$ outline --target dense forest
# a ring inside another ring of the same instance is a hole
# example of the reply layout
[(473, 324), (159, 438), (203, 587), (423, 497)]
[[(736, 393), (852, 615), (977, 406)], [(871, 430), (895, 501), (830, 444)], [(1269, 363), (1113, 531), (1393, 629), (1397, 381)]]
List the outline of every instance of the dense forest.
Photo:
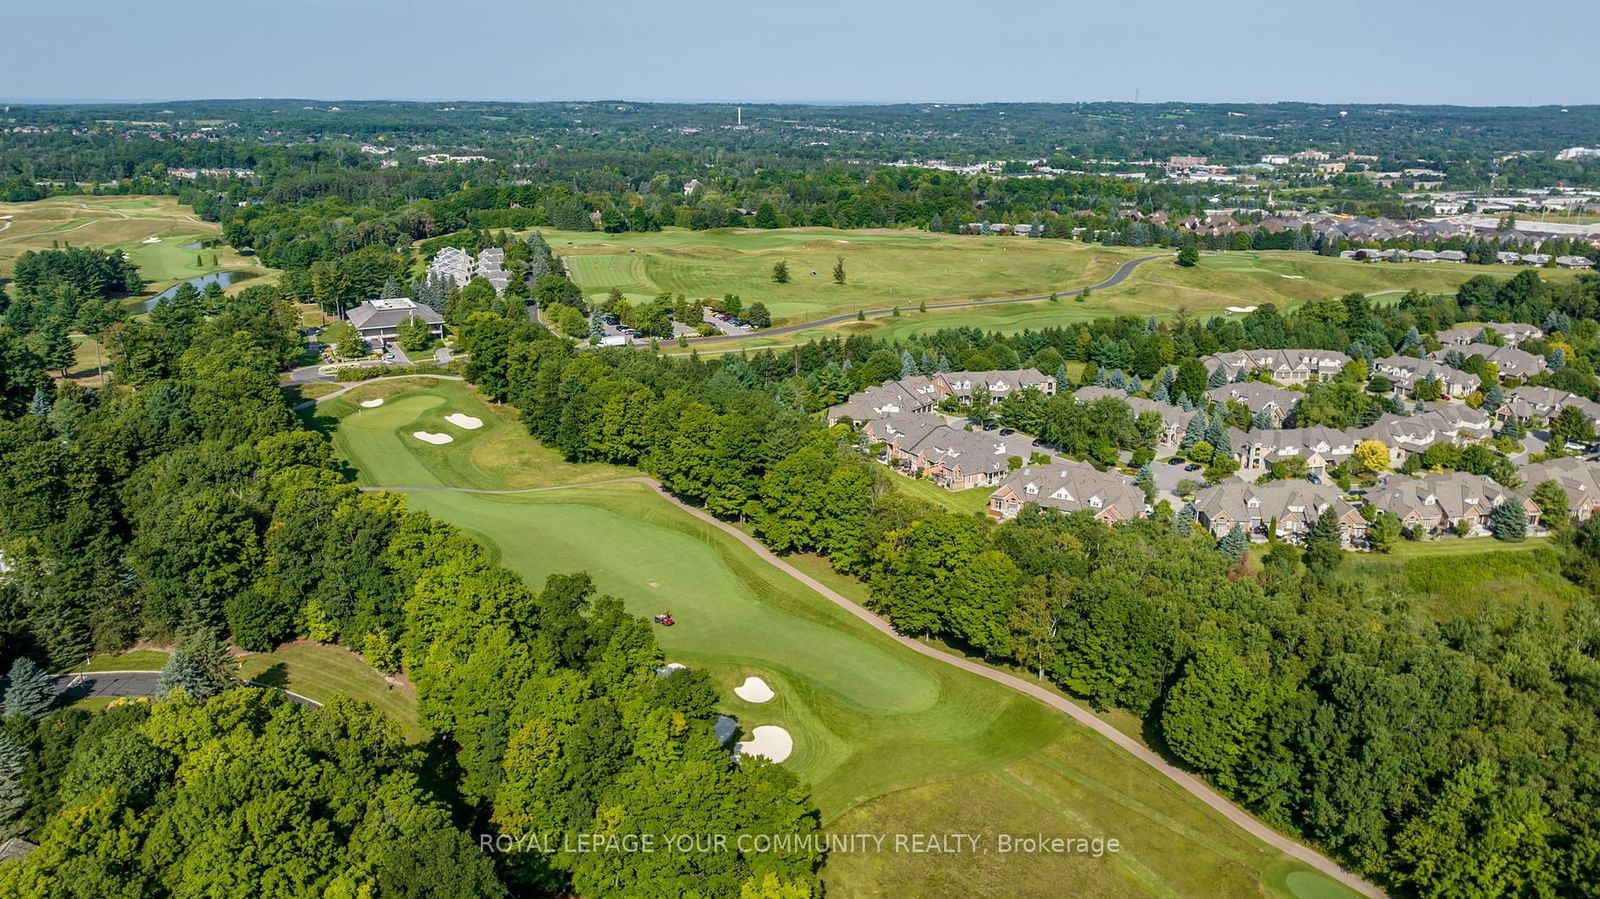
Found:
[[(717, 694), (703, 673), (656, 674), (663, 661), (650, 627), (574, 572), (533, 588), (493, 562), (477, 543), (390, 496), (361, 494), (348, 482), (325, 437), (302, 426), (279, 387), (277, 373), (299, 342), (294, 312), (274, 287), (249, 287), (210, 315), (195, 294), (160, 305), (150, 319), (115, 324), (109, 390), (53, 385), (16, 331), (0, 330), (0, 547), (10, 571), (0, 582), (0, 669), (9, 671), (0, 741), (0, 835), (27, 834), (41, 846), (25, 863), (0, 866), (0, 893), (11, 896), (185, 895), (236, 882), (253, 895), (501, 896), (509, 888), (555, 893), (663, 895), (694, 887), (727, 896), (748, 885), (786, 896), (812, 895), (819, 858), (806, 850), (695, 855), (533, 850), (487, 857), (471, 833), (569, 835), (613, 827), (623, 832), (805, 833), (819, 826), (805, 789), (780, 767), (758, 761), (735, 763), (711, 731)], [(409, 746), (372, 710), (339, 704), (308, 711), (255, 688), (234, 688), (218, 640), (262, 650), (298, 633), (352, 647), (383, 671), (404, 670), (417, 687), (420, 720), (436, 735), (426, 746)], [(96, 715), (69, 709), (46, 713), (52, 693), (39, 672), (75, 666), (94, 651), (125, 647), (139, 636), (178, 641), (163, 678), (169, 700)]]

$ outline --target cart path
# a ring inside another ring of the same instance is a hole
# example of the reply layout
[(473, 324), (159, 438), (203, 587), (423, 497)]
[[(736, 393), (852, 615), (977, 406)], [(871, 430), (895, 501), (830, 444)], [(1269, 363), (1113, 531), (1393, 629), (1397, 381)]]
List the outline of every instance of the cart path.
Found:
[[(160, 671), (127, 670), (123, 671), (72, 672), (50, 676), (58, 696), (76, 699), (92, 697), (154, 697), (158, 694)], [(243, 685), (276, 690), (286, 695), (291, 702), (310, 707), (321, 707), (322, 703), (286, 689), (252, 680), (242, 680)]]
[(348, 383), (347, 385), (329, 394), (296, 404), (293, 408), (296, 411), (312, 407), (320, 403), (341, 397), (355, 389), (366, 384), (405, 379), (420, 378), (447, 381), (465, 381), (461, 376), (424, 373), (417, 373), (376, 377)]
[(762, 559), (909, 650), (1012, 689), (1065, 714), (1144, 763), (1260, 841), (1367, 897), (1382, 897), (1386, 895), (1379, 887), (1348, 871), (1327, 856), (1272, 829), (1191, 774), (1172, 765), (1150, 749), (1072, 701), (1030, 681), (928, 645), (899, 633), (886, 621), (788, 563), (750, 535), (696, 507), (688, 505), (671, 494), (657, 480), (643, 475), (579, 484), (519, 489), (482, 489), (440, 486), (391, 486), (359, 488), (367, 492), (446, 492), (491, 495), (525, 494), (624, 483), (643, 484), (684, 511), (734, 538)]

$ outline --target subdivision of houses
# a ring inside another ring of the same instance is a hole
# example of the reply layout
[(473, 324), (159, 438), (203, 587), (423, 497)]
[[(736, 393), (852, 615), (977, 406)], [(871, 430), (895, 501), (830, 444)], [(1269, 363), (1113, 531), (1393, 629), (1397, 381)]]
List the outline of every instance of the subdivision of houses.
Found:
[(1530, 494), (1545, 481), (1554, 481), (1566, 495), (1570, 516), (1579, 522), (1586, 521), (1600, 509), (1600, 463), (1574, 457), (1556, 457), (1543, 462), (1524, 466), (1519, 472), (1523, 478), (1524, 489)]
[(1435, 360), (1396, 355), (1375, 360), (1372, 365), (1372, 373), (1387, 378), (1394, 383), (1396, 391), (1407, 396), (1414, 396), (1417, 385), (1427, 380), (1430, 375), (1440, 383), (1441, 395), (1459, 399), (1480, 388), (1482, 380), (1475, 374), (1455, 369)]
[(1583, 411), (1590, 421), (1600, 428), (1600, 404), (1579, 395), (1549, 387), (1524, 385), (1507, 391), (1504, 402), (1496, 413), (1502, 422), (1513, 417), (1526, 424), (1546, 425), (1566, 407), (1573, 406)]
[(1077, 403), (1088, 403), (1107, 398), (1117, 399), (1127, 404), (1135, 417), (1144, 412), (1153, 412), (1161, 417), (1162, 429), (1157, 442), (1159, 446), (1173, 446), (1177, 444), (1195, 412), (1185, 410), (1177, 406), (1127, 394), (1120, 389), (1092, 386), (1086, 386), (1075, 391), (1072, 396)]
[(1539, 510), (1533, 503), (1485, 476), (1457, 471), (1431, 474), (1418, 478), (1390, 478), (1379, 489), (1367, 494), (1366, 499), (1376, 509), (1394, 514), (1403, 526), (1420, 537), (1435, 537), (1451, 531), (1464, 521), (1468, 535), (1484, 535), (1488, 533), (1490, 517), (1494, 508), (1505, 501), (1521, 504), (1530, 527), (1537, 524)]
[(1254, 415), (1264, 413), (1275, 428), (1281, 428), (1304, 394), (1257, 381), (1246, 381), (1224, 385), (1206, 391), (1207, 397), (1218, 403), (1225, 404), (1235, 402), (1242, 404)]
[(455, 287), (464, 287), (474, 277), (483, 277), (495, 287), (497, 293), (503, 293), (509, 282), (509, 275), (504, 268), (504, 250), (497, 247), (486, 248), (480, 251), (475, 260), (465, 249), (454, 247), (444, 247), (437, 252), (428, 268), (429, 275), (447, 278)]
[(1350, 360), (1346, 354), (1330, 350), (1291, 348), (1278, 349), (1239, 350), (1208, 355), (1202, 358), (1202, 363), (1208, 372), (1215, 372), (1219, 366), (1225, 369), (1229, 381), (1237, 380), (1241, 371), (1247, 374), (1264, 373), (1280, 384), (1303, 384), (1316, 380), (1328, 379), (1339, 372)]
[(1110, 472), (1102, 472), (1087, 464), (1075, 462), (1057, 462), (1043, 465), (1027, 465), (1010, 473), (990, 497), (987, 514), (1002, 521), (1012, 519), (1029, 503), (1065, 512), (1087, 511), (1098, 521), (1111, 524), (1143, 517), (1146, 512), (1145, 493), (1126, 478)]
[(1232, 479), (1197, 492), (1194, 504), (1198, 519), (1218, 540), (1238, 525), (1253, 540), (1266, 540), (1269, 529), (1275, 525), (1277, 538), (1292, 543), (1300, 543), (1325, 510), (1332, 508), (1338, 519), (1342, 546), (1358, 546), (1365, 541), (1366, 522), (1357, 509), (1342, 497), (1337, 487), (1293, 480), (1257, 484)]
[(1431, 359), (1442, 362), (1452, 353), (1457, 353), (1464, 358), (1479, 356), (1495, 365), (1501, 376), (1523, 378), (1546, 371), (1547, 365), (1545, 358), (1511, 346), (1497, 346), (1475, 342), (1464, 345), (1450, 345), (1429, 355)]
[(1355, 433), (1317, 426), (1305, 428), (1256, 430), (1249, 433), (1229, 428), (1233, 456), (1243, 471), (1263, 471), (1274, 463), (1294, 458), (1304, 459), (1309, 473), (1320, 477), (1328, 469), (1350, 458), (1361, 438)]

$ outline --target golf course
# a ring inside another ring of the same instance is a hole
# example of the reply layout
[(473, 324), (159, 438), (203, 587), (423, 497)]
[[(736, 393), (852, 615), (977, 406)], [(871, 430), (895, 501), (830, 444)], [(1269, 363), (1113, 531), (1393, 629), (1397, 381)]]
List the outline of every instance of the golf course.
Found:
[[(148, 286), (139, 299), (152, 297), (181, 281), (225, 271), (235, 272), (255, 278), (275, 274), (252, 257), (242, 256), (222, 241), (220, 225), (202, 220), (173, 196), (66, 196), (25, 203), (0, 203), (0, 276), (9, 275), (15, 259), (25, 252), (69, 246), (123, 251), (139, 269)], [(253, 282), (240, 279), (240, 288)]]
[[(730, 229), (698, 232), (675, 229), (646, 233), (542, 232), (587, 296), (596, 300), (615, 288), (634, 301), (665, 292), (709, 299), (737, 293), (746, 306), (758, 300), (766, 305), (776, 325), (796, 324), (860, 310), (902, 309), (903, 316), (836, 323), (774, 339), (784, 344), (847, 333), (870, 333), (887, 339), (953, 326), (1005, 331), (1061, 325), (1110, 314), (1166, 315), (1183, 306), (1200, 315), (1271, 302), (1286, 310), (1307, 301), (1360, 292), (1377, 297), (1409, 291), (1450, 292), (1478, 273), (1508, 278), (1514, 271), (1504, 266), (1408, 263), (1371, 263), (1290, 251), (1235, 251), (1207, 254), (1191, 269), (1165, 259), (1138, 266), (1124, 282), (1080, 298), (1074, 292), (1103, 281), (1128, 260), (1166, 251), (1150, 247), (1111, 247), (1065, 240), (941, 234), (909, 230), (846, 230), (805, 228), (776, 230)], [(1040, 297), (1060, 292), (1058, 303), (1040, 301), (918, 313), (918, 306), (978, 299)], [(786, 285), (772, 282), (772, 266), (781, 259), (787, 263), (791, 280)], [(832, 268), (842, 256), (846, 270), (845, 284), (833, 283)], [(1540, 275), (1559, 281), (1573, 276), (1571, 272), (1551, 269)], [(760, 346), (763, 337), (740, 342)]]
[[(1250, 836), (1181, 788), (1071, 719), (1006, 687), (908, 650), (768, 562), (720, 528), (682, 510), (622, 467), (568, 464), (528, 436), (510, 407), (488, 405), (463, 381), (407, 379), (364, 384), (306, 410), (314, 426), (326, 430), (363, 487), (406, 487), (408, 505), (460, 526), (535, 586), (551, 573), (584, 570), (641, 617), (671, 610), (676, 626), (656, 628), (667, 660), (706, 671), (721, 688), (724, 713), (737, 719), (740, 741), (776, 726), (792, 737), (793, 749), (782, 764), (808, 782), (831, 832), (1016, 834), (1116, 839), (1121, 849), (1098, 857), (1081, 853), (952, 854), (875, 851), (833, 853), (823, 873), (832, 895), (958, 895), (1059, 896), (1068, 887), (1075, 895), (1197, 895), (1331, 897), (1352, 895), (1341, 886)], [(863, 598), (862, 586), (832, 573), (822, 560), (800, 557), (791, 562), (852, 600)], [(740, 699), (751, 678), (759, 678), (773, 694)], [(418, 433), (449, 437), (449, 442), (424, 441)]]

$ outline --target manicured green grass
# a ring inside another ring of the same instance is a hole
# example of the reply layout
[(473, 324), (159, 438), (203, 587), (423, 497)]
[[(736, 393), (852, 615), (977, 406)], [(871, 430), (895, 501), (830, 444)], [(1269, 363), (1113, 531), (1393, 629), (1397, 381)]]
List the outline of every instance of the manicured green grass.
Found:
[[(598, 481), (636, 475), (633, 470), (607, 465), (567, 465), (556, 453), (529, 439), (513, 408), (487, 404), (465, 383), (418, 378), (365, 384), (340, 397), (316, 406), (313, 423), (331, 429), (336, 421), (335, 446), (362, 472), (362, 483), (425, 487), (442, 483), (483, 488), (526, 488)], [(458, 412), (482, 420), (483, 428), (468, 431), (444, 420), (445, 416)], [(417, 431), (450, 434), (454, 443), (432, 447), (412, 436)], [(362, 408), (359, 403), (382, 398), (385, 404), (373, 409)], [(373, 472), (381, 472), (382, 482), (369, 481)]]
[(406, 683), (389, 684), (381, 674), (367, 665), (360, 655), (346, 648), (301, 641), (282, 645), (272, 652), (247, 654), (240, 659), (240, 677), (268, 685), (282, 688), (320, 702), (327, 702), (338, 696), (347, 696), (368, 702), (397, 721), (409, 739), (422, 740), (428, 732), (418, 724), (414, 691)]
[[(641, 298), (667, 291), (693, 297), (719, 297), (728, 293), (739, 294), (744, 303), (763, 301), (777, 322), (803, 321), (863, 308), (878, 308), (898, 304), (914, 310), (919, 302), (951, 301), (966, 298), (1038, 294), (1104, 280), (1124, 260), (1140, 254), (1128, 248), (1104, 248), (1066, 241), (965, 237), (914, 231), (809, 228), (768, 231), (739, 229), (697, 232), (676, 229), (642, 234), (546, 232), (546, 238), (585, 292), (598, 298), (615, 288)], [(788, 263), (792, 281), (782, 285), (771, 282), (772, 265), (780, 259)], [(838, 256), (843, 256), (848, 277), (844, 285), (835, 284), (831, 273)]]
[[(220, 239), (220, 225), (202, 220), (188, 207), (179, 205), (175, 196), (84, 197), (57, 197), (30, 203), (0, 203), (0, 216), (11, 216), (10, 222), (0, 221), (0, 274), (9, 274), (16, 258), (26, 251), (72, 246), (123, 250), (149, 284), (144, 296), (152, 296), (180, 280), (224, 270), (245, 272), (258, 276), (237, 285), (235, 289), (266, 282), (277, 274), (252, 257), (243, 257), (226, 245), (205, 249), (189, 248), (186, 244)], [(156, 244), (143, 242), (152, 237), (161, 238)]]
[(137, 649), (121, 653), (107, 653), (97, 654), (81, 665), (72, 666), (71, 670), (75, 672), (129, 671), (159, 671), (164, 667), (169, 657), (167, 652), (159, 650), (141, 650)]
[[(1065, 718), (1004, 688), (908, 651), (761, 560), (741, 544), (636, 483), (590, 484), (567, 489), (508, 495), (411, 492), (407, 504), (453, 523), (474, 535), (534, 586), (551, 573), (587, 570), (601, 590), (621, 597), (636, 615), (671, 609), (679, 624), (656, 630), (666, 658), (706, 671), (723, 690), (724, 708), (746, 731), (763, 724), (783, 725), (795, 738), (795, 753), (783, 764), (810, 783), (829, 830), (887, 832), (974, 831), (991, 841), (998, 832), (1116, 837), (1124, 851), (1097, 860), (1051, 855), (996, 857), (914, 855), (896, 852), (834, 855), (824, 873), (833, 895), (1058, 895), (1065, 881), (1085, 895), (1229, 895), (1287, 892), (1268, 872), (1298, 868), (1246, 837), (1177, 788)], [(431, 431), (446, 408), (480, 414), (462, 385), (446, 384), (391, 397), (377, 410), (339, 409), (336, 445), (368, 484), (478, 486), (509, 469), (482, 461), (484, 450), (467, 439), (436, 451), (409, 436), (426, 422)], [(502, 421), (510, 434), (497, 457), (543, 459), (540, 484), (570, 483), (594, 476), (593, 467), (566, 466), (525, 435), (508, 413)], [(764, 677), (777, 693), (773, 701), (757, 706), (736, 699), (731, 689), (749, 675)]]

